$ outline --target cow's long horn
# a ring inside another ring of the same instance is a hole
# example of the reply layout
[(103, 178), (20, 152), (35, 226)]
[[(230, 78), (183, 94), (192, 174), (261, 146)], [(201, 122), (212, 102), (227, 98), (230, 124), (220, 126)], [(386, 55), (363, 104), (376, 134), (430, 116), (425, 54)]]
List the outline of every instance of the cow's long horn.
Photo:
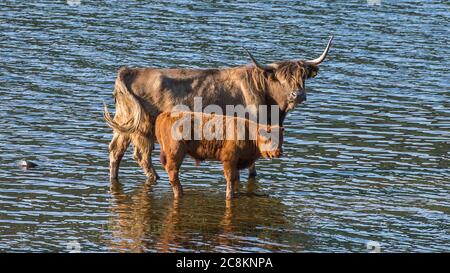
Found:
[(256, 67), (262, 70), (266, 70), (271, 69), (271, 67), (266, 65), (260, 64), (246, 48), (244, 48), (244, 49)]
[(327, 46), (323, 52), (321, 56), (313, 60), (308, 60), (305, 62), (311, 64), (315, 65), (318, 65), (323, 62), (327, 55), (331, 46), (332, 40), (333, 40), (333, 36), (331, 36), (327, 45)]

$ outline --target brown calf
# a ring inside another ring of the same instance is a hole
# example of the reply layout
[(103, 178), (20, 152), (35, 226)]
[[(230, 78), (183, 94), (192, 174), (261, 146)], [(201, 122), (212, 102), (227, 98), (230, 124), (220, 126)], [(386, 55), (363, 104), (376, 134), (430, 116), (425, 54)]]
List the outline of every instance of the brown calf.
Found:
[[(227, 183), (226, 198), (231, 199), (234, 194), (235, 187), (239, 182), (239, 170), (250, 167), (259, 157), (272, 158), (281, 156), (283, 139), (282, 135), (283, 127), (258, 124), (246, 119), (235, 117), (202, 113), (184, 112), (173, 113), (169, 112), (164, 112), (156, 118), (156, 136), (160, 145), (161, 155), (161, 162), (168, 174), (175, 198), (182, 196), (182, 187), (179, 180), (179, 170), (185, 156), (189, 155), (198, 161), (209, 160), (218, 160), (223, 163), (224, 173)], [(215, 134), (213, 138), (206, 134), (211, 133)], [(268, 136), (268, 134), (275, 136), (275, 139)], [(210, 124), (222, 125), (215, 127)], [(185, 137), (180, 137), (183, 131)]]

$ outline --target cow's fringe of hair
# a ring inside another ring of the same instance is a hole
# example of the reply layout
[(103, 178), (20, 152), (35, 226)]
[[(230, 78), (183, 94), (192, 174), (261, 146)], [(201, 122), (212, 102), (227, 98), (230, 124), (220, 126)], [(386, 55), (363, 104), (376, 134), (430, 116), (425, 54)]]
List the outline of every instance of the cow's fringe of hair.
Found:
[[(275, 70), (275, 77), (278, 79), (282, 79), (286, 81), (292, 89), (300, 88), (304, 88), (304, 81), (307, 74), (307, 70), (304, 66), (302, 62), (295, 62), (285, 61), (287, 62), (278, 63), (278, 66)], [(250, 88), (256, 91), (263, 92), (266, 88), (267, 85), (270, 80), (266, 72), (253, 67), (252, 69), (247, 70), (246, 78)]]
[(307, 73), (307, 70), (304, 65), (303, 62), (291, 62), (287, 61), (289, 62), (284, 62), (278, 65), (278, 67), (276, 70), (276, 74), (275, 74), (278, 79), (283, 79), (289, 84), (292, 89), (295, 89), (304, 88), (304, 81), (306, 77)]
[[(115, 87), (114, 94), (116, 99), (120, 94), (124, 96), (131, 102), (133, 107), (131, 113), (132, 111), (132, 116), (126, 123), (120, 124), (114, 120), (111, 116), (106, 104), (104, 106), (104, 117), (107, 123), (113, 130), (126, 134), (131, 134), (136, 132), (139, 128), (143, 119), (144, 111), (143, 107), (134, 93), (133, 93), (125, 86), (123, 74), (126, 73), (126, 70), (120, 70), (117, 78), (115, 83)], [(119, 100), (117, 100), (116, 105), (122, 103), (119, 96)]]

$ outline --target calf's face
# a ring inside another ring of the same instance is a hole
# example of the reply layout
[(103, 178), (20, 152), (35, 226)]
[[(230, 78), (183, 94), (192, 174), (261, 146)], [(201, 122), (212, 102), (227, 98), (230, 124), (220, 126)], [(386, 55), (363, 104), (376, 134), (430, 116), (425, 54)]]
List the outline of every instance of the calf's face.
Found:
[(281, 156), (282, 152), (283, 134), (284, 128), (277, 126), (269, 126), (266, 128), (259, 128), (258, 133), (257, 144), (260, 151), (262, 157), (267, 158), (277, 158)]

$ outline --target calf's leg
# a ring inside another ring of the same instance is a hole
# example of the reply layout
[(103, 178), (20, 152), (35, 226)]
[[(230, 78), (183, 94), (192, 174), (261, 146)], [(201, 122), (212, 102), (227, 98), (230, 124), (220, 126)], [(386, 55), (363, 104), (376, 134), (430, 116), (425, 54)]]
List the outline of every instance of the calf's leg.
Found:
[(168, 156), (166, 156), (166, 162), (165, 166), (164, 166), (168, 174), (171, 185), (173, 190), (175, 200), (176, 199), (182, 197), (183, 193), (182, 185), (181, 184), (179, 180), (179, 169), (181, 165), (181, 160), (177, 161), (172, 157)]
[(115, 180), (118, 178), (119, 166), (124, 154), (126, 150), (129, 145), (130, 141), (129, 137), (127, 135), (114, 132), (113, 137), (109, 145), (110, 172), (110, 178), (111, 180)]
[(233, 198), (234, 197), (235, 189), (235, 185), (239, 183), (238, 181), (239, 179), (239, 174), (238, 170), (234, 164), (230, 162), (224, 162), (223, 165), (224, 171), (224, 175), (227, 182), (226, 191), (226, 199), (229, 200)]

